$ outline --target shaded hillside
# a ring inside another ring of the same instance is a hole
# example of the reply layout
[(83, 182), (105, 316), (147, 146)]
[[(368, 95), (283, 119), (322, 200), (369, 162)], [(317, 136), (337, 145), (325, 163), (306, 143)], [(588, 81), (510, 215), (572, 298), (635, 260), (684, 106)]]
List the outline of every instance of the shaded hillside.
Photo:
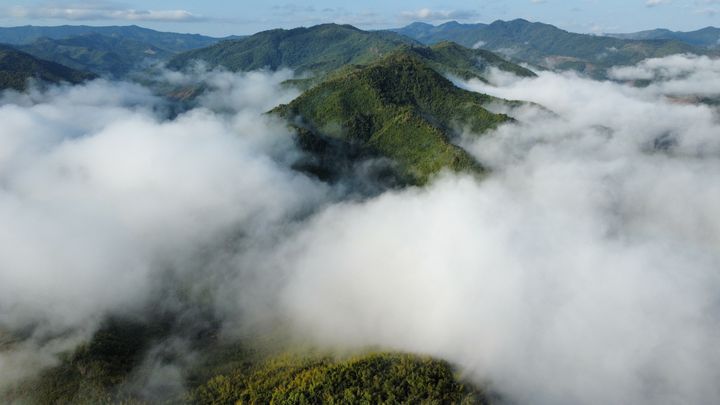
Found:
[(466, 48), (453, 42), (445, 41), (429, 47), (413, 47), (406, 50), (417, 56), (438, 72), (456, 75), (464, 79), (475, 78), (483, 78), (489, 68), (496, 68), (523, 77), (536, 77), (535, 73), (528, 69), (508, 61), (494, 53), (486, 50)]
[(137, 26), (108, 26), (104, 27), (82, 26), (72, 26), (66, 25), (53, 27), (33, 26), (7, 27), (0, 27), (0, 43), (6, 43), (16, 45), (27, 45), (41, 38), (58, 39), (66, 39), (72, 37), (93, 34), (98, 34), (125, 40), (140, 42), (169, 52), (176, 53), (209, 46), (219, 41), (221, 39), (195, 34), (183, 34), (157, 31)]
[(26, 53), (4, 45), (0, 45), (0, 89), (9, 89), (22, 90), (26, 89), (29, 78), (44, 82), (54, 83), (66, 82), (76, 84), (94, 78), (95, 75), (77, 70), (52, 62), (40, 59)]
[(703, 50), (679, 41), (665, 40), (639, 41), (572, 33), (547, 24), (530, 22), (522, 19), (510, 21), (497, 21), (491, 24), (463, 24), (452, 22), (437, 26), (421, 23), (416, 23), (393, 31), (427, 44), (432, 44), (444, 41), (452, 41), (467, 47), (483, 48), (502, 53), (507, 57), (552, 69), (581, 71), (596, 76), (603, 76), (605, 69), (611, 66), (633, 64), (650, 57), (660, 57), (680, 53), (703, 53)]
[(152, 61), (156, 61), (169, 58), (172, 53), (148, 44), (118, 37), (114, 37), (97, 34), (88, 34), (64, 39), (55, 39), (43, 38), (27, 45), (19, 46), (18, 48), (37, 57), (59, 63), (75, 69), (89, 71), (99, 74), (109, 75), (120, 77), (134, 69)]
[(608, 36), (623, 39), (642, 40), (671, 40), (680, 41), (695, 46), (713, 48), (720, 47), (720, 28), (712, 27), (707, 27), (699, 30), (689, 32), (673, 31), (665, 29), (659, 29), (643, 31), (634, 33), (616, 34), (604, 34)]
[[(434, 174), (445, 168), (456, 171), (482, 171), (481, 166), (465, 151), (452, 143), (453, 138), (466, 129), (476, 133), (481, 133), (509, 120), (507, 116), (490, 113), (482, 105), (495, 100), (490, 97), (459, 89), (411, 52), (403, 51), (392, 55), (379, 62), (333, 78), (309, 90), (290, 104), (278, 107), (274, 111), (292, 122), (300, 130), (301, 144), (317, 152), (325, 152), (328, 144), (339, 142), (360, 154), (388, 158), (397, 164), (396, 171), (408, 183), (423, 184)], [(337, 159), (331, 156), (328, 160), (332, 162)]]

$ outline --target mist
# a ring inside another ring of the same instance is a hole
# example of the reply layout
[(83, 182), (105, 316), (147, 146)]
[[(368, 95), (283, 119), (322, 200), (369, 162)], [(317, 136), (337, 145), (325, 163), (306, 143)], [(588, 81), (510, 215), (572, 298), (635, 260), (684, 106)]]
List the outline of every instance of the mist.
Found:
[(91, 335), (102, 319), (110, 313), (128, 313), (144, 306), (150, 297), (164, 289), (161, 283), (167, 272), (179, 274), (202, 270), (196, 258), (240, 232), (255, 238), (272, 226), (281, 226), (324, 199), (327, 187), (295, 171), (287, 165), (298, 154), (286, 125), (262, 114), (271, 106), (291, 100), (298, 93), (281, 89), (287, 72), (232, 75), (226, 72), (206, 72), (191, 78), (209, 86), (198, 107), (171, 120), (166, 118), (167, 105), (147, 89), (135, 84), (97, 81), (78, 87), (57, 87), (44, 92), (36, 89), (27, 95), (6, 92), (0, 110), (0, 222), (4, 223), (0, 233), (0, 324), (3, 330), (30, 336), (21, 346), (23, 353), (0, 352), (0, 381), (13, 380), (14, 374), (32, 372), (32, 367), (18, 367), (16, 358), (38, 357), (33, 363), (48, 365), (60, 351), (70, 349)]
[[(467, 133), (457, 141), (492, 172), (484, 178), (442, 172), (430, 185), (358, 197), (345, 183), (327, 184), (291, 168), (304, 154), (293, 145), (291, 130), (264, 112), (300, 94), (282, 84), (293, 72), (232, 74), (224, 71), (162, 72), (162, 80), (180, 86), (201, 83), (208, 89), (193, 108), (174, 117), (168, 102), (138, 84), (97, 81), (81, 86), (3, 94), (0, 110), (0, 269), (0, 329), (27, 338), (0, 354), (0, 383), (10, 383), (57, 362), (57, 355), (88, 339), (107, 314), (142, 312), (150, 299), (160, 300), (170, 278), (211, 297), (211, 310), (226, 337), (238, 336), (269, 323), (282, 323), (294, 338), (327, 350), (362, 351), (369, 347), (433, 355), (454, 363), (468, 380), (492, 387), (504, 403), (576, 404), (623, 403), (714, 403), (720, 401), (720, 348), (720, 135), (720, 119), (717, 107), (678, 100), (677, 96), (720, 96), (706, 80), (717, 75), (717, 60), (674, 56), (612, 71), (613, 81), (598, 82), (573, 74), (541, 72), (537, 78), (523, 79), (498, 71), (488, 71), (489, 84), (474, 80), (456, 83), (463, 88), (507, 99), (529, 101), (521, 107), (489, 106), (516, 119), (484, 135)], [(155, 364), (158, 347), (147, 354), (148, 386), (180, 384), (182, 364), (193, 361), (193, 351), (176, 335), (165, 347), (188, 355), (172, 367)], [(629, 82), (651, 79), (652, 84), (637, 88)]]
[[(716, 403), (720, 396), (716, 382), (720, 375), (719, 324), (720, 253), (720, 129), (717, 110), (707, 106), (679, 104), (659, 93), (657, 87), (637, 88), (613, 82), (597, 82), (571, 74), (541, 73), (537, 79), (520, 79), (492, 71), (490, 85), (477, 81), (460, 83), (463, 87), (503, 98), (531, 101), (547, 108), (528, 106), (506, 111), (518, 120), (480, 138), (468, 133), (462, 144), (494, 172), (484, 181), (448, 174), (442, 175), (430, 187), (386, 194), (367, 203), (336, 206), (326, 210), (285, 246), (277, 267), (289, 268), (292, 275), (280, 296), (298, 330), (326, 345), (363, 347), (373, 345), (436, 355), (456, 363), (475, 381), (489, 382), (508, 403)], [(690, 95), (708, 72), (694, 71), (685, 78)]]

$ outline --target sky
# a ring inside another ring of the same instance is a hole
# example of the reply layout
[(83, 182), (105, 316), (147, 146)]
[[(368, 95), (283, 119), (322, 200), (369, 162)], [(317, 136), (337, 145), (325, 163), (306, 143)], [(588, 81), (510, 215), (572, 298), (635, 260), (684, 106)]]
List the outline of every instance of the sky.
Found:
[(454, 20), (466, 23), (478, 22), (487, 23), (500, 19), (505, 20), (520, 18), (548, 23), (570, 31), (588, 33), (617, 32), (631, 32), (662, 27), (677, 30), (693, 30), (709, 26), (720, 26), (720, 0), (482, 0), (478, 1), (458, 0), (434, 1), (404, 0), (389, 1), (384, 0), (344, 1), (321, 0), (313, 1), (283, 0), (209, 0), (200, 2), (185, 0), (87, 0), (83, 1), (7, 0), (0, 6), (0, 26), (81, 24), (90, 25), (125, 25), (134, 24), (165, 31), (196, 33), (217, 36), (250, 34), (267, 29), (308, 26), (326, 22), (347, 23), (366, 29), (378, 29), (402, 26), (414, 21), (422, 21), (436, 24)]

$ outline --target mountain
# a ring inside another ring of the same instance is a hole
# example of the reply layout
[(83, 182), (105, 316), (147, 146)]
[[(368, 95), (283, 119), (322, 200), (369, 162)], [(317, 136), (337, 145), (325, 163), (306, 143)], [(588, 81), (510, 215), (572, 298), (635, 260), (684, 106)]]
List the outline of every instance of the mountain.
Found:
[(220, 66), (233, 71), (246, 71), (265, 68), (274, 70), (285, 67), (293, 69), (300, 73), (313, 73), (321, 75), (351, 65), (368, 64), (398, 50), (404, 50), (413, 53), (438, 71), (466, 78), (473, 77), (482, 77), (488, 67), (496, 67), (525, 77), (534, 76), (532, 71), (507, 61), (490, 51), (469, 49), (447, 42), (431, 47), (425, 47), (415, 41), (393, 33), (363, 31), (351, 26), (330, 24), (326, 24), (308, 28), (301, 28), (290, 30), (275, 30), (263, 32), (242, 40), (225, 41), (210, 47), (181, 54), (170, 61), (169, 68), (183, 69), (197, 59), (213, 67)]
[(338, 161), (338, 151), (351, 151), (351, 156), (386, 158), (394, 163), (393, 171), (403, 183), (423, 184), (433, 175), (444, 169), (471, 172), (482, 172), (483, 168), (464, 150), (452, 142), (466, 131), (478, 134), (510, 120), (508, 116), (489, 112), (483, 106), (498, 99), (459, 89), (412, 52), (399, 51), (373, 64), (338, 75), (307, 91), (289, 104), (278, 107), (273, 112), (287, 119), (298, 129), (300, 145), (321, 156), (318, 171), (323, 172), (323, 163)]
[(673, 31), (665, 29), (658, 29), (638, 32), (634, 33), (616, 34), (604, 34), (608, 36), (623, 39), (640, 40), (671, 40), (680, 41), (688, 44), (694, 46), (712, 48), (716, 48), (720, 47), (720, 28), (712, 27), (707, 27), (699, 30), (688, 32)]
[(348, 25), (325, 24), (307, 28), (299, 28), (288, 30), (280, 29), (265, 31), (243, 39), (224, 41), (210, 47), (181, 54), (170, 61), (169, 68), (182, 69), (195, 60), (202, 60), (212, 67), (221, 66), (233, 71), (246, 71), (267, 68), (274, 70), (285, 67), (294, 69), (300, 72), (328, 72), (349, 64), (365, 64), (385, 55), (404, 45), (420, 45), (415, 41), (391, 32), (367, 32)]
[(72, 26), (66, 25), (50, 27), (36, 26), (0, 27), (0, 43), (5, 43), (13, 45), (26, 45), (43, 38), (56, 39), (64, 39), (91, 34), (96, 34), (143, 43), (171, 53), (178, 53), (190, 50), (210, 46), (221, 39), (195, 34), (188, 34), (161, 32), (137, 26), (106, 26), (102, 27), (86, 26)]
[(444, 41), (452, 41), (467, 47), (483, 48), (500, 53), (506, 57), (551, 69), (581, 71), (599, 77), (603, 77), (607, 68), (618, 65), (633, 64), (650, 57), (659, 57), (679, 53), (704, 53), (704, 50), (676, 40), (657, 40), (641, 41), (572, 33), (547, 24), (531, 22), (521, 19), (510, 21), (497, 21), (490, 24), (463, 24), (451, 22), (437, 26), (417, 22), (393, 31), (430, 45)]
[(59, 63), (75, 69), (89, 71), (97, 74), (121, 77), (137, 67), (152, 61), (164, 60), (170, 57), (172, 53), (144, 43), (122, 38), (91, 33), (65, 39), (56, 39), (42, 38), (30, 44), (18, 46), (18, 49), (37, 57)]
[(15, 49), (8, 46), (0, 45), (0, 89), (8, 89), (23, 90), (27, 87), (28, 79), (35, 79), (43, 82), (56, 83), (66, 82), (76, 84), (94, 78), (95, 75), (70, 68), (60, 64), (40, 59), (21, 51)]

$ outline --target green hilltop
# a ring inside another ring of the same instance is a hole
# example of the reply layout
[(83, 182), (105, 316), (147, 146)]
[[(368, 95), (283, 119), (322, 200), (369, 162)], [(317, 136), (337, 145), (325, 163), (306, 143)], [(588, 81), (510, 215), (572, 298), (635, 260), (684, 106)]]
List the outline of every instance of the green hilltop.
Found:
[(423, 184), (433, 175), (446, 168), (455, 171), (482, 172), (482, 167), (465, 151), (452, 142), (464, 130), (479, 134), (511, 119), (507, 116), (489, 112), (482, 106), (497, 100), (491, 97), (463, 90), (455, 86), (411, 51), (399, 51), (376, 63), (337, 75), (307, 91), (289, 104), (281, 106), (272, 111), (291, 121), (300, 133), (301, 144), (317, 148), (318, 143), (323, 147), (325, 140), (339, 141), (362, 154), (389, 158), (396, 163), (399, 176), (410, 184)]
[(0, 89), (12, 89), (21, 91), (26, 89), (29, 79), (34, 79), (41, 82), (56, 83), (65, 82), (75, 84), (94, 78), (93, 74), (80, 71), (49, 61), (39, 59), (26, 53), (4, 45), (0, 45)]
[[(345, 355), (322, 352), (287, 342), (276, 333), (221, 341), (212, 326), (188, 342), (193, 351), (188, 357), (198, 359), (189, 362), (177, 376), (183, 388), (160, 385), (153, 394), (140, 382), (149, 378), (154, 369), (146, 363), (147, 354), (172, 336), (177, 321), (166, 319), (141, 320), (129, 318), (110, 318), (94, 335), (90, 341), (63, 355), (58, 365), (46, 369), (37, 376), (21, 381), (0, 394), (0, 402), (23, 404), (113, 404), (142, 405), (155, 403), (180, 404), (224, 404), (247, 403), (258, 404), (385, 403), (488, 404), (489, 397), (484, 388), (464, 382), (453, 366), (442, 360), (420, 355), (377, 351), (369, 351)], [(181, 360), (168, 353), (164, 361), (168, 364)]]

